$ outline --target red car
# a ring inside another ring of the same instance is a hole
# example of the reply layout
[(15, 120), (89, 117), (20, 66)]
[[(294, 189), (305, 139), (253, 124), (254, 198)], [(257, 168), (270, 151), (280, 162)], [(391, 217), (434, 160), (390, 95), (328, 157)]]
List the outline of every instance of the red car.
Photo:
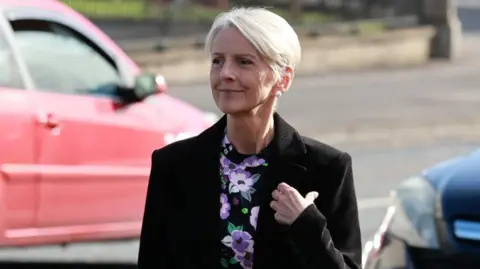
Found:
[(213, 123), (206, 113), (166, 94), (166, 85), (162, 76), (143, 74), (130, 58), (108, 37), (84, 17), (58, 1), (50, 0), (1, 0), (0, 5), (0, 246), (10, 246), (63, 243), (78, 241), (138, 237), (140, 230), (152, 151), (174, 141), (198, 134)]

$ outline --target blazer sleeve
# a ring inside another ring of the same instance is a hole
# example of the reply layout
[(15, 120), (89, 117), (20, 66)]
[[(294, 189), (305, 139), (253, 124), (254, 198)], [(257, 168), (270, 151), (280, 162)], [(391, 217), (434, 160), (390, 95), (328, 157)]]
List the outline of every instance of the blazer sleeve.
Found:
[[(326, 193), (319, 188), (332, 187), (333, 198), (330, 207), (332, 209), (328, 219), (328, 226), (326, 217), (318, 210), (322, 201), (321, 197), (317, 198), (315, 203), (306, 208), (290, 227), (295, 241), (301, 252), (305, 255), (309, 268), (336, 269), (357, 269), (361, 268), (361, 236), (356, 195), (354, 187), (351, 156), (347, 153), (341, 153), (330, 165), (329, 169), (331, 174), (327, 174), (323, 180), (318, 180), (325, 186), (318, 186), (317, 193)], [(326, 179), (330, 183), (324, 183)]]
[(162, 153), (157, 150), (152, 153), (151, 162), (151, 167), (142, 224), (139, 247), (137, 269), (158, 268), (173, 268), (169, 261), (168, 254), (164, 246), (166, 241), (166, 227), (165, 218), (162, 218), (160, 212), (163, 214), (168, 210), (168, 194), (166, 185), (168, 176), (168, 171), (167, 158), (161, 157)]

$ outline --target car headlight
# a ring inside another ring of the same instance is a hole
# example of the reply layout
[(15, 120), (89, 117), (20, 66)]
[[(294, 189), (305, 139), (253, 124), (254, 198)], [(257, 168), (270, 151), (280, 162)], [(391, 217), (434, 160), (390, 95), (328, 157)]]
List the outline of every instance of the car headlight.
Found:
[(428, 180), (420, 176), (416, 176), (403, 181), (399, 187), (391, 192), (391, 203), (383, 220), (380, 227), (371, 240), (366, 243), (362, 252), (362, 268), (367, 268), (367, 263), (381, 252), (384, 247), (386, 235), (405, 240), (407, 244), (411, 246), (433, 248), (438, 248), (439, 242), (436, 223), (440, 215), (437, 213), (440, 207), (438, 203), (440, 200), (435, 189)]
[(392, 192), (396, 212), (394, 216), (389, 230), (400, 237), (410, 241), (410, 245), (421, 247), (438, 248), (438, 241), (436, 224), (438, 204), (440, 200), (435, 189), (428, 180), (420, 176), (416, 176), (408, 179), (401, 184), (396, 190)]
[(380, 252), (384, 245), (385, 235), (386, 232), (390, 226), (392, 222), (396, 209), (393, 205), (387, 208), (387, 212), (382, 222), (378, 231), (374, 234), (373, 239), (367, 242), (364, 247), (362, 251), (362, 268), (366, 268), (365, 267), (369, 258), (376, 256)]

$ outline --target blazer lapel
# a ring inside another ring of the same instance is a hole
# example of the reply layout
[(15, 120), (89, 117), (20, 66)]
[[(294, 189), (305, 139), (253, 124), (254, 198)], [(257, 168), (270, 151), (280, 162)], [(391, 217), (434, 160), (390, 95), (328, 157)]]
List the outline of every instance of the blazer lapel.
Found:
[[(274, 150), (270, 161), (271, 165), (264, 176), (261, 190), (261, 194), (264, 199), (264, 202), (269, 204), (272, 199), (271, 193), (279, 184), (283, 182), (301, 191), (305, 188), (304, 179), (307, 171), (305, 166), (306, 148), (300, 135), (286, 122), (279, 115), (275, 113), (274, 116), (275, 123)], [(264, 210), (263, 213), (268, 212), (268, 210)]]
[[(258, 219), (255, 247), (254, 268), (269, 268), (271, 261), (278, 259), (281, 254), (276, 247), (281, 247), (282, 241), (286, 236), (287, 226), (279, 224), (274, 217), (274, 210), (270, 207), (270, 203), (273, 199), (271, 194), (277, 188), (278, 184), (283, 182), (293, 187), (303, 193), (308, 189), (306, 178), (306, 167), (304, 161), (306, 154), (306, 149), (300, 135), (284, 120), (278, 114), (274, 114), (274, 119), (275, 123), (274, 152), (269, 168), (263, 177), (261, 187), (258, 191), (262, 198)], [(286, 243), (285, 239), (282, 243)]]

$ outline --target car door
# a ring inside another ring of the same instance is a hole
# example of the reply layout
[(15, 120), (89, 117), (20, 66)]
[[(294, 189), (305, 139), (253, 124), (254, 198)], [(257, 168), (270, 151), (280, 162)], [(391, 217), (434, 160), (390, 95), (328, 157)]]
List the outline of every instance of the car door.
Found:
[(8, 23), (0, 13), (0, 245), (13, 243), (13, 241), (24, 239), (27, 231), (35, 227), (35, 222), (38, 185), (38, 174), (39, 170), (36, 164), (36, 155), (34, 110), (32, 107), (30, 91), (23, 79), (21, 70), (18, 64), (18, 55), (11, 46), (12, 35), (8, 35)]
[(46, 236), (62, 236), (66, 234), (85, 234), (106, 237), (113, 235), (137, 234), (141, 223), (141, 218), (152, 150), (164, 145), (158, 126), (152, 125), (145, 107), (141, 102), (129, 104), (120, 103), (116, 94), (116, 86), (125, 79), (119, 69), (120, 60), (97, 42), (102, 39), (94, 36), (70, 18), (62, 18), (58, 13), (54, 17), (38, 12), (35, 17), (21, 16), (17, 13), (11, 23), (17, 45), (36, 89), (35, 102), (42, 105), (39, 112), (42, 116), (38, 125), (37, 138), (40, 144), (38, 161), (42, 168), (41, 172), (38, 220), (38, 224)]

